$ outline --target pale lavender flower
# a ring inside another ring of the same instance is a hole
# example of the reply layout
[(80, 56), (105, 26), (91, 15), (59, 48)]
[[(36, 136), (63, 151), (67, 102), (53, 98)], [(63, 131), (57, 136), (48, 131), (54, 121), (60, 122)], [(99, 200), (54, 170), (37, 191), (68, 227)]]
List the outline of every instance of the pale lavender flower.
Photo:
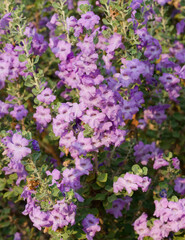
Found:
[(138, 240), (142, 240), (144, 237), (149, 236), (150, 231), (148, 227), (147, 226), (147, 217), (148, 217), (146, 213), (143, 213), (140, 217), (136, 219), (133, 225), (134, 226), (134, 230), (138, 233), (136, 234), (139, 234), (139, 236)]
[(178, 158), (176, 157), (174, 158), (172, 158), (172, 163), (175, 169), (180, 169), (180, 162)]
[(31, 149), (27, 147), (29, 143), (29, 141), (21, 136), (20, 134), (16, 133), (14, 134), (13, 135), (11, 141), (7, 143), (7, 147), (9, 152), (12, 154), (12, 158), (17, 161), (23, 160), (21, 159), (27, 156), (27, 155), (31, 153)]
[(93, 29), (96, 24), (99, 24), (100, 17), (97, 15), (96, 15), (91, 11), (87, 12), (86, 13), (81, 15), (81, 17), (78, 21), (78, 25), (79, 24), (87, 29), (87, 30), (92, 29)]
[(8, 109), (9, 109), (11, 105), (4, 102), (0, 101), (0, 118), (4, 117), (5, 114), (6, 116), (9, 112)]
[(21, 234), (18, 232), (17, 231), (14, 235), (14, 239), (12, 240), (21, 240)]
[(56, 98), (56, 96), (52, 95), (52, 90), (49, 88), (44, 89), (41, 93), (41, 94), (38, 95), (37, 98), (39, 101), (44, 103), (49, 104), (53, 102)]
[(87, 239), (89, 240), (93, 240), (94, 235), (95, 237), (96, 232), (98, 232), (102, 229), (101, 228), (98, 224), (99, 224), (99, 219), (97, 218), (92, 214), (88, 214), (84, 220), (82, 222), (83, 230), (86, 234)]
[(77, 158), (75, 159), (75, 163), (76, 169), (77, 169), (81, 171), (80, 175), (83, 174), (81, 175), (87, 174), (85, 175), (89, 175), (89, 172), (93, 170), (93, 165), (91, 163), (90, 159), (86, 158)]
[(37, 120), (35, 121), (43, 127), (47, 127), (47, 125), (51, 120), (50, 110), (49, 108), (45, 108), (42, 106), (38, 106), (36, 109), (36, 113), (32, 116)]

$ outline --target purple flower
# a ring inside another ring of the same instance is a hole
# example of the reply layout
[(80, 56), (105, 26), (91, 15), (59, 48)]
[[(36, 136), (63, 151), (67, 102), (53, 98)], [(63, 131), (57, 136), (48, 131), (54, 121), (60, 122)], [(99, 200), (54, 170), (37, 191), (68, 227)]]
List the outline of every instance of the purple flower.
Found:
[(52, 123), (53, 127), (53, 131), (55, 135), (56, 136), (60, 136), (64, 135), (65, 132), (69, 125), (69, 123), (67, 123), (63, 120), (63, 116), (64, 115), (60, 114), (58, 115), (57, 116), (57, 117), (53, 119), (53, 125)]
[(132, 119), (133, 115), (139, 111), (138, 107), (137, 106), (135, 101), (133, 100), (128, 101), (123, 99), (122, 103), (123, 103), (122, 113), (123, 113), (125, 119)]
[(74, 143), (76, 142), (76, 137), (74, 135), (73, 131), (69, 131), (71, 132), (68, 132), (62, 135), (62, 137), (60, 139), (59, 146), (62, 146), (60, 147), (65, 146), (67, 148), (71, 147), (73, 144)]
[(52, 230), (55, 231), (59, 228), (63, 228), (63, 227), (68, 225), (70, 223), (71, 225), (75, 225), (76, 206), (74, 203), (70, 203), (69, 206), (66, 202), (65, 204), (65, 199), (64, 199), (60, 201), (57, 201), (57, 204), (55, 204), (52, 211), (51, 212), (49, 220), (52, 222)]
[(134, 10), (138, 9), (143, 2), (143, 0), (132, 0), (131, 5), (130, 3), (130, 7)]
[(156, 121), (158, 124), (162, 124), (162, 122), (166, 120), (167, 116), (166, 117), (165, 110), (170, 106), (168, 105), (157, 105), (155, 106), (150, 106), (148, 109), (144, 110), (144, 119), (146, 123), (147, 123), (149, 119), (152, 120)]
[(166, 189), (162, 189), (159, 194), (160, 197), (163, 198), (167, 198), (167, 193)]
[(99, 35), (98, 39), (98, 43), (95, 45), (97, 49), (103, 49), (101, 50), (106, 51), (107, 47), (106, 43), (108, 42), (108, 38), (107, 40), (103, 35)]
[(134, 226), (134, 230), (138, 233), (136, 234), (139, 234), (139, 236), (138, 240), (142, 240), (144, 237), (149, 236), (150, 231), (148, 227), (147, 226), (147, 217), (148, 217), (146, 213), (143, 213), (140, 217), (136, 219), (133, 225)]
[(120, 186), (120, 190), (122, 190), (124, 187), (129, 194), (133, 191), (131, 190), (138, 190), (138, 183), (143, 181), (141, 177), (137, 175), (131, 174), (127, 172), (123, 178), (118, 178), (118, 181), (113, 185), (114, 191), (116, 194), (119, 191), (116, 186), (117, 186), (119, 182)]
[(185, 179), (183, 178), (177, 177), (179, 178), (176, 178), (174, 182), (175, 182), (174, 190), (180, 194), (184, 195), (185, 193)]
[(65, 169), (63, 172), (63, 179), (61, 183), (61, 188), (63, 184), (64, 185), (69, 188), (71, 188), (75, 190), (77, 190), (82, 187), (80, 183), (80, 171), (77, 169), (72, 168), (70, 169)]
[(36, 28), (26, 27), (26, 29), (24, 33), (27, 37), (32, 37), (32, 49), (35, 55), (40, 55), (40, 56), (45, 52), (48, 47), (48, 43), (45, 41), (44, 40), (44, 36), (40, 34), (39, 35), (36, 31)]
[(12, 240), (21, 240), (21, 234), (18, 232), (17, 231), (14, 235), (14, 239)]
[(157, 219), (157, 220), (154, 221), (154, 225), (151, 229), (149, 235), (151, 237), (155, 240), (161, 240), (163, 239), (161, 231), (161, 229), (164, 224), (164, 223)]
[(27, 155), (31, 153), (31, 149), (25, 146), (28, 146), (29, 142), (27, 139), (23, 138), (20, 134), (16, 133), (12, 136), (11, 142), (8, 142), (7, 144), (8, 152), (9, 150), (12, 155), (12, 157), (15, 161), (19, 161), (23, 159), (22, 158), (26, 157)]
[(154, 45), (147, 46), (145, 51), (144, 53), (145, 57), (147, 57), (149, 61), (151, 61), (159, 58), (161, 53), (162, 53), (162, 51), (161, 47), (159, 43), (158, 43)]
[(102, 229), (101, 228), (98, 224), (99, 224), (99, 219), (94, 216), (95, 215), (89, 214), (88, 214), (84, 220), (82, 222), (83, 230), (86, 234), (87, 239), (89, 240), (93, 240), (94, 235), (95, 237), (96, 232), (98, 232)]
[(87, 5), (85, 4), (90, 5), (89, 0), (79, 0), (77, 5), (78, 7), (77, 6), (77, 10), (79, 13), (83, 13), (82, 12), (80, 8), (81, 5)]
[(86, 111), (86, 115), (82, 116), (82, 121), (86, 123), (92, 128), (95, 129), (93, 128), (98, 128), (101, 122), (103, 122), (105, 118), (105, 114), (103, 113), (98, 112), (100, 111), (94, 110), (90, 110), (90, 109)]
[(77, 169), (81, 171), (80, 175), (85, 175), (83, 174), (89, 175), (89, 172), (93, 170), (93, 165), (91, 163), (90, 159), (86, 158), (77, 158), (75, 159), (75, 163), (76, 169)]
[(11, 105), (3, 102), (1, 100), (0, 103), (0, 118), (5, 117), (3, 116), (9, 113), (8, 109), (9, 109)]
[(0, 20), (0, 29), (4, 29), (8, 26), (10, 21), (11, 21), (11, 13), (8, 13), (4, 15)]
[(175, 55), (176, 59), (178, 60), (180, 64), (184, 64), (185, 62), (185, 49), (181, 49), (183, 50), (177, 52)]
[(49, 88), (47, 88), (41, 92), (42, 93), (38, 95), (37, 98), (39, 101), (44, 103), (49, 104), (53, 102), (56, 98), (56, 96), (52, 95), (52, 90)]
[(112, 208), (111, 209), (107, 209), (106, 212), (114, 215), (115, 218), (122, 217), (122, 215), (121, 211), (122, 211), (124, 207), (128, 210), (130, 205), (130, 203), (132, 200), (133, 199), (127, 196), (123, 199), (120, 199), (120, 198), (116, 200), (114, 200), (112, 204)]
[(59, 228), (63, 228), (64, 226), (68, 225), (67, 219), (66, 221), (65, 219), (61, 213), (54, 209), (54, 211), (53, 209), (50, 216), (50, 220), (53, 222), (52, 226), (52, 230), (55, 231)]
[(14, 105), (14, 110), (10, 112), (11, 116), (17, 119), (18, 121), (23, 119), (23, 118), (27, 116), (28, 112), (28, 110), (24, 108), (24, 105), (19, 105), (21, 106), (16, 105), (15, 107)]
[(142, 177), (137, 175), (131, 174), (127, 172), (124, 176), (125, 177), (119, 177), (117, 181), (118, 182), (114, 182), (113, 187), (113, 191), (116, 193), (123, 190), (124, 187), (129, 194), (134, 190), (138, 190), (138, 187), (141, 187), (142, 191), (145, 192), (147, 191), (149, 186), (151, 182), (151, 179), (147, 177)]
[(169, 161), (168, 163), (163, 157), (163, 154), (159, 154), (155, 156), (154, 164), (153, 167), (154, 169), (158, 169), (164, 166), (168, 166), (169, 165)]
[(174, 75), (167, 73), (162, 73), (164, 74), (160, 77), (159, 78), (159, 79), (164, 86), (166, 90), (170, 89), (172, 87), (176, 84), (180, 82), (180, 79), (176, 78)]
[(16, 182), (16, 186), (17, 184), (18, 186), (23, 179), (25, 181), (28, 174), (27, 173), (25, 169), (23, 164), (14, 160), (11, 159), (11, 160), (7, 167), (5, 167), (1, 170), (5, 171), (5, 175), (8, 175), (13, 173), (17, 173), (18, 178), (17, 178)]
[(39, 106), (36, 108), (36, 112), (33, 116), (36, 120), (37, 123), (43, 127), (47, 127), (47, 125), (51, 120), (50, 109), (48, 108), (44, 108), (43, 106)]
[(96, 24), (99, 24), (100, 17), (97, 15), (96, 15), (91, 11), (87, 12), (86, 13), (81, 15), (81, 17), (78, 21), (78, 24), (86, 28), (87, 30), (92, 29), (93, 29)]
[(32, 146), (35, 151), (40, 151), (40, 149), (39, 144), (37, 140), (33, 140), (32, 142)]
[(158, 2), (158, 4), (160, 4), (162, 6), (169, 2), (171, 0), (154, 0)]
[(77, 45), (81, 50), (83, 53), (84, 54), (89, 55), (94, 53), (95, 51), (95, 46), (93, 40), (93, 36), (88, 37), (88, 35), (86, 35), (83, 41), (84, 42), (80, 42), (80, 40), (77, 44)]
[(66, 61), (68, 56), (71, 52), (71, 44), (66, 42), (67, 41), (61, 40), (60, 40), (57, 38), (50, 38), (50, 43), (49, 45), (52, 51), (55, 55), (57, 57), (62, 61)]
[(149, 186), (151, 182), (151, 179), (147, 177), (143, 177), (142, 180), (142, 182), (140, 182), (139, 181), (138, 186), (141, 187), (142, 191), (145, 192), (147, 191)]
[(185, 19), (183, 19), (178, 23), (176, 24), (177, 34), (179, 35), (184, 32), (185, 28)]
[(67, 27), (68, 32), (70, 29), (70, 28), (74, 28), (77, 24), (77, 19), (73, 16), (69, 17), (67, 17), (66, 21)]
[(30, 218), (33, 223), (33, 226), (39, 229), (40, 231), (42, 227), (50, 227), (52, 223), (51, 222), (49, 219), (49, 215), (48, 212), (44, 212), (40, 210), (40, 207), (35, 207), (35, 205), (29, 215)]
[(106, 52), (109, 53), (113, 52), (114, 50), (118, 48), (123, 46), (122, 41), (122, 36), (120, 34), (116, 33), (114, 33), (108, 41), (109, 45), (108, 44)]
[(168, 202), (167, 198), (163, 198), (159, 201), (155, 200), (154, 202), (155, 206), (155, 209), (154, 216), (159, 217), (162, 215), (162, 211), (167, 208), (168, 204)]
[(175, 169), (180, 169), (180, 162), (178, 158), (176, 157), (174, 158), (172, 158), (172, 163)]
[(50, 171), (46, 171), (47, 176), (52, 176), (52, 182), (50, 186), (54, 185), (56, 183), (59, 188), (60, 184), (56, 181), (60, 179), (61, 179), (61, 174), (59, 170), (55, 169), (52, 171), (52, 174)]

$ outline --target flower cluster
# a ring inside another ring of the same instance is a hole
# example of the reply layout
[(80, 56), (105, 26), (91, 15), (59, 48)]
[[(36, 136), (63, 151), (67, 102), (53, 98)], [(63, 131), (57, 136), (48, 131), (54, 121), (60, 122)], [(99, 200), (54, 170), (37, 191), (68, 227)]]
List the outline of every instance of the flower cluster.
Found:
[(139, 186), (141, 188), (143, 192), (145, 192), (147, 191), (149, 186), (151, 182), (151, 179), (147, 177), (142, 177), (137, 175), (131, 174), (127, 172), (124, 176), (125, 177), (119, 177), (117, 181), (115, 182), (114, 183), (113, 188), (115, 193), (119, 193), (118, 192), (123, 190), (125, 188), (129, 195), (132, 191), (134, 191), (138, 190)]
[(163, 156), (163, 151), (156, 147), (156, 146), (155, 142), (154, 142), (150, 144), (145, 144), (141, 141), (136, 145), (134, 147), (134, 156), (136, 157), (135, 159), (137, 163), (140, 162), (141, 162), (142, 165), (147, 165), (147, 164), (150, 159), (154, 161), (153, 167), (154, 169), (158, 169), (164, 166), (168, 166), (169, 164), (170, 163), (166, 161)]
[(144, 237), (149, 236), (153, 238), (155, 240), (160, 240), (166, 238), (164, 237), (168, 237), (170, 232), (177, 232), (185, 227), (184, 224), (184, 199), (181, 199), (177, 202), (169, 201), (165, 198), (164, 198), (159, 201), (156, 200), (154, 201), (155, 205), (155, 209), (154, 216), (158, 218), (159, 219), (154, 220), (153, 225), (150, 229), (147, 225), (147, 215), (148, 214), (144, 213), (134, 222), (134, 227), (135, 231), (139, 234), (139, 239), (143, 239)]
[[(84, 239), (93, 240), (96, 234), (97, 239), (136, 239), (143, 240), (147, 237), (157, 240), (167, 238), (180, 233), (184, 234), (185, 179), (183, 174), (184, 162), (184, 123), (185, 55), (184, 39), (185, 23), (183, 1), (156, 0), (148, 1), (111, 1), (101, 0), (96, 2), (87, 0), (70, 1), (58, 0), (23, 5), (15, 1), (5, 1), (0, 10), (0, 151), (1, 158), (0, 169), (0, 183), (1, 201), (0, 206), (3, 210), (3, 219), (9, 219), (16, 222), (15, 227), (5, 221), (8, 230), (0, 232), (0, 239), (27, 239), (31, 230), (36, 240), (47, 233), (55, 240), (72, 239)], [(33, 232), (26, 220), (27, 216), (40, 232)], [(24, 220), (18, 222), (19, 210), (22, 211)], [(148, 220), (148, 216), (155, 216)], [(26, 227), (26, 231), (20, 230)]]

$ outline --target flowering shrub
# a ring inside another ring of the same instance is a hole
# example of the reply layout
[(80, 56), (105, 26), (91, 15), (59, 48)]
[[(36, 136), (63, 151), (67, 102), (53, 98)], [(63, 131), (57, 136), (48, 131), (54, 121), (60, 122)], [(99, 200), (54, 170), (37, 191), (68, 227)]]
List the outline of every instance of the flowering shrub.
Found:
[(1, 121), (0, 130), (0, 210), (0, 239), (24, 240), (31, 239), (75, 240), (110, 239), (114, 240), (123, 239), (155, 240), (166, 239), (185, 239), (185, 149), (184, 125), (185, 117), (185, 36), (185, 0), (156, 0), (96, 1), (90, 0), (76, 1), (52, 0), (18, 1), (2, 1), (0, 12), (0, 117)]

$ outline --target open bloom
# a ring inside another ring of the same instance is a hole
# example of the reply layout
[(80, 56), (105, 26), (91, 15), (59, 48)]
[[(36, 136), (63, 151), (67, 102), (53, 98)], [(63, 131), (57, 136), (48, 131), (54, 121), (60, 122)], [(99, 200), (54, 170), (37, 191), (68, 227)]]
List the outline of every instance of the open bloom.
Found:
[(48, 126), (47, 125), (51, 120), (50, 110), (49, 108), (45, 108), (42, 106), (38, 106), (36, 109), (36, 113), (33, 115), (36, 120), (37, 123), (44, 127)]
[(93, 29), (95, 25), (99, 23), (100, 17), (96, 15), (91, 11), (87, 12), (86, 13), (81, 15), (81, 19), (78, 20), (78, 24), (79, 24), (86, 28), (87, 30), (92, 29)]
[(23, 105), (19, 105), (21, 106), (14, 106), (14, 110), (10, 112), (11, 116), (17, 119), (18, 120), (20, 120), (27, 116), (28, 112), (29, 111), (25, 109)]
[(56, 98), (56, 96), (52, 95), (52, 90), (49, 88), (44, 89), (41, 93), (41, 94), (38, 95), (37, 98), (39, 101), (44, 103), (49, 104), (53, 102)]
[(86, 234), (87, 239), (89, 240), (93, 240), (94, 235), (95, 237), (96, 232), (100, 231), (101, 229), (102, 228), (98, 225), (99, 223), (99, 219), (94, 216), (95, 215), (89, 214), (88, 214), (84, 220), (82, 222), (83, 230)]
[(31, 149), (25, 146), (28, 146), (29, 142), (27, 139), (23, 138), (20, 134), (16, 133), (12, 136), (12, 137), (11, 141), (7, 143), (8, 150), (6, 151), (9, 151), (12, 155), (14, 160), (19, 161), (24, 157), (31, 153)]

